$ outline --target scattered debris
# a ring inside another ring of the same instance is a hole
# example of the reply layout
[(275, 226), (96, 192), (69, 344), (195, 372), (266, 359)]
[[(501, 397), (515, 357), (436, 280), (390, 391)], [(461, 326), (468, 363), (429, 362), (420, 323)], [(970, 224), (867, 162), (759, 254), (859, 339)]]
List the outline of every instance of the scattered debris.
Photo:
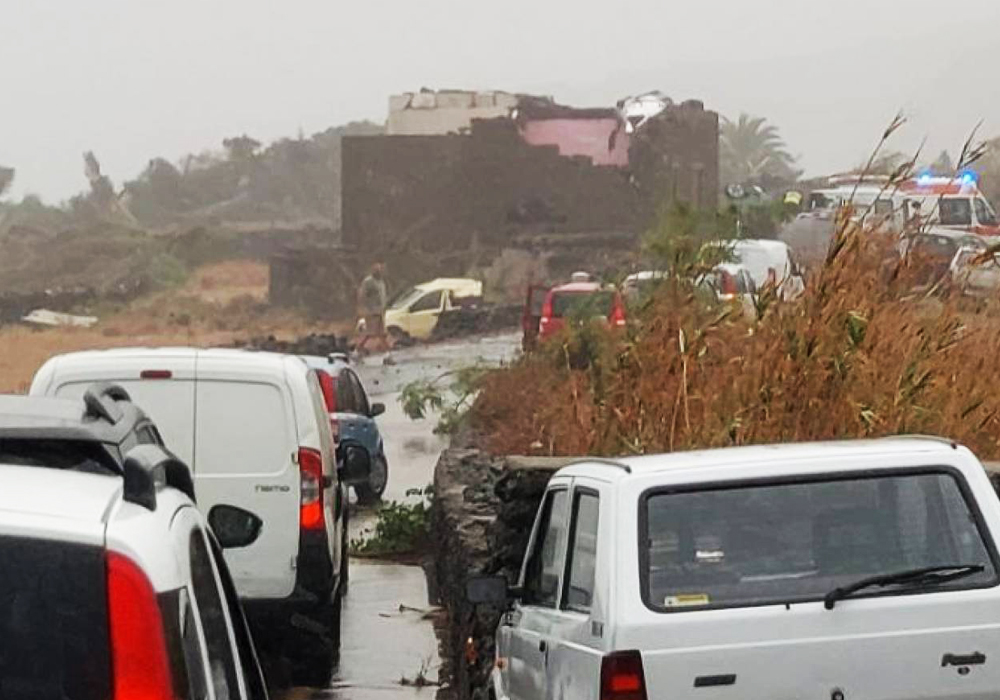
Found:
[(421, 664), (421, 666), (415, 677), (411, 679), (404, 676), (400, 677), (399, 685), (407, 687), (440, 687), (442, 682), (429, 680), (427, 676), (430, 665), (430, 660), (426, 659)]
[(306, 355), (324, 357), (332, 355), (343, 355), (349, 353), (348, 337), (331, 334), (311, 334), (290, 341), (277, 339), (274, 335), (252, 338), (248, 341), (238, 341), (234, 346), (246, 349), (300, 355)]
[(618, 109), (626, 123), (626, 132), (630, 134), (642, 127), (648, 120), (658, 115), (674, 104), (671, 99), (658, 90), (645, 93), (620, 100), (617, 105)]
[(100, 320), (96, 317), (92, 316), (82, 316), (57, 312), (46, 309), (36, 309), (22, 318), (22, 321), (29, 324), (53, 327), (67, 326), (88, 328), (96, 324)]

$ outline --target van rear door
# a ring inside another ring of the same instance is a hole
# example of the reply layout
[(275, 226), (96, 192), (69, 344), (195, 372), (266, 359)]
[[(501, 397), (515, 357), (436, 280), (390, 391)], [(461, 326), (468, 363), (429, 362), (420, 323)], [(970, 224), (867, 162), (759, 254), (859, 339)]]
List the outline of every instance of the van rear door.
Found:
[(292, 594), (295, 583), (299, 530), (299, 481), (294, 413), (286, 386), (277, 379), (272, 383), (261, 379), (263, 375), (256, 373), (253, 380), (222, 363), (201, 356), (199, 360), (199, 378), (196, 388), (196, 436), (194, 469), (199, 508), (208, 516), (215, 505), (226, 504), (240, 507), (257, 515), (264, 522), (259, 538), (249, 546), (225, 551), (226, 560), (241, 596), (253, 598), (283, 598)]
[(60, 398), (80, 398), (94, 382), (105, 381), (117, 384), (126, 389), (135, 404), (143, 410), (157, 426), (167, 448), (189, 465), (193, 465), (194, 450), (195, 376), (195, 360), (193, 355), (189, 357), (143, 358), (108, 358), (68, 374), (65, 381), (57, 375), (55, 387), (50, 392)]

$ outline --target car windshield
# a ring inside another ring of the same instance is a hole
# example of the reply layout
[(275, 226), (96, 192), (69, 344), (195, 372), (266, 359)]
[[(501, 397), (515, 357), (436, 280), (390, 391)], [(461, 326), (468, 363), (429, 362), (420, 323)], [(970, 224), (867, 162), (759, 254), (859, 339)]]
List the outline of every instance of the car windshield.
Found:
[(0, 536), (0, 697), (4, 700), (107, 700), (111, 695), (110, 668), (105, 580), (105, 561), (103, 548), (22, 537)]
[(553, 294), (552, 303), (552, 312), (554, 317), (566, 317), (578, 315), (607, 316), (611, 313), (614, 301), (614, 292), (603, 290), (591, 292), (557, 292)]
[(775, 484), (751, 484), (684, 492), (654, 493), (645, 498), (641, 513), (643, 597), (651, 609), (668, 612), (698, 607), (732, 607), (819, 600), (832, 589), (872, 576), (959, 562), (984, 565), (984, 571), (952, 584), (964, 587), (990, 585), (997, 579), (994, 564), (957, 477), (949, 472), (929, 470), (905, 475), (864, 476)]
[(394, 309), (405, 309), (416, 300), (422, 297), (425, 291), (414, 287), (396, 296), (393, 301), (389, 304), (389, 308)]

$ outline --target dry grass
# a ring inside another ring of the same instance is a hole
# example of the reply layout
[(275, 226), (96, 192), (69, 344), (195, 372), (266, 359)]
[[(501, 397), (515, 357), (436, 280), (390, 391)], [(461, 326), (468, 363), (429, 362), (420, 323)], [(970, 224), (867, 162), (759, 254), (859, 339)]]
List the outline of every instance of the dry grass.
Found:
[(199, 268), (183, 287), (137, 300), (126, 308), (103, 318), (99, 324), (89, 329), (62, 328), (37, 330), (18, 326), (0, 328), (0, 392), (25, 392), (36, 370), (51, 356), (71, 351), (129, 346), (170, 346), (183, 345), (203, 347), (232, 345), (235, 341), (268, 335), (290, 339), (310, 333), (344, 333), (344, 325), (318, 324), (292, 311), (271, 308), (265, 303), (268, 279), (266, 265), (244, 261), (232, 261)]
[(1000, 458), (1000, 340), (1000, 307), (991, 303), (971, 314), (961, 299), (911, 294), (914, 278), (920, 274), (913, 261), (900, 261), (891, 254), (888, 241), (848, 226), (827, 263), (810, 275), (804, 295), (794, 304), (770, 306), (759, 321), (751, 322), (707, 307), (682, 286), (671, 286), (625, 339), (589, 329), (569, 335), (511, 367), (490, 374), (472, 412), (473, 426), (498, 453), (532, 453), (621, 455), (737, 445), (918, 433), (948, 436), (964, 443), (985, 458)]

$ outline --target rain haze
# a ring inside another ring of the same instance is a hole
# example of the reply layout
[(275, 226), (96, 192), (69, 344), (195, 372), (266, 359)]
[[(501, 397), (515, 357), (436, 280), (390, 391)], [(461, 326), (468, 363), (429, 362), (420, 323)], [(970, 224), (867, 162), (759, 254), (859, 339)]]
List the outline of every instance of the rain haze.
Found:
[(0, 62), (5, 68), (0, 162), (17, 170), (13, 196), (35, 193), (55, 203), (85, 188), (80, 154), (93, 149), (115, 183), (136, 176), (153, 156), (176, 160), (186, 154), (219, 148), (224, 137), (245, 133), (265, 142), (360, 119), (385, 120), (387, 95), (420, 87), (490, 89), (547, 94), (569, 104), (607, 105), (636, 92), (658, 88), (675, 99), (697, 98), (729, 118), (745, 111), (774, 123), (808, 175), (849, 168), (861, 161), (895, 112), (901, 108), (912, 122), (893, 146), (906, 151), (928, 136), (928, 151), (958, 150), (969, 130), (984, 118), (983, 137), (997, 135), (1000, 95), (977, 68), (990, 64), (1000, 6), (993, 0), (968, 0), (955, 7), (931, 0), (912, 0), (904, 5), (882, 0), (846, 0), (833, 4), (784, 0), (695, 3), (632, 2), (625, 6), (565, 0), (471, 4), (446, 1), (337, 3), (318, 0), (140, 3), (124, 0), (49, 0), (31, 3), (6, 2)]

